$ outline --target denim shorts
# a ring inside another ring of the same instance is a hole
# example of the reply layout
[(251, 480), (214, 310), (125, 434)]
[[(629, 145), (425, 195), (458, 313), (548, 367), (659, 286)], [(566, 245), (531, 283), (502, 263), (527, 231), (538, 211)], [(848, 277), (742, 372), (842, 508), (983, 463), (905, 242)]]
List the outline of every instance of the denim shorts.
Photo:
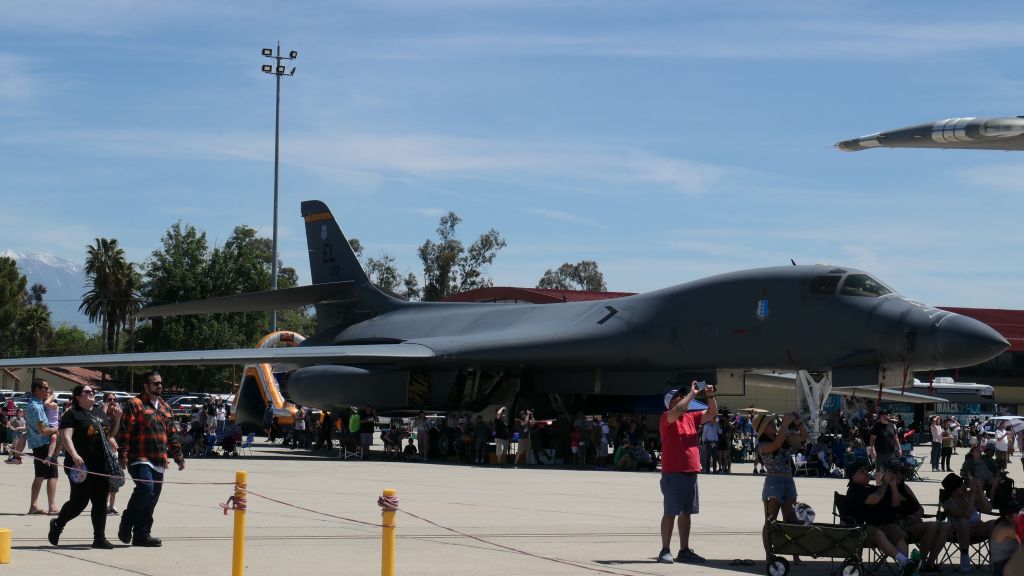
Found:
[(765, 477), (762, 493), (762, 500), (767, 501), (773, 498), (777, 499), (781, 504), (789, 499), (796, 500), (797, 494), (795, 483), (793, 477), (769, 477)]
[(697, 514), (699, 510), (699, 496), (697, 482), (697, 473), (671, 473), (663, 474), (660, 483), (662, 493), (664, 497), (664, 516), (677, 516), (681, 514)]

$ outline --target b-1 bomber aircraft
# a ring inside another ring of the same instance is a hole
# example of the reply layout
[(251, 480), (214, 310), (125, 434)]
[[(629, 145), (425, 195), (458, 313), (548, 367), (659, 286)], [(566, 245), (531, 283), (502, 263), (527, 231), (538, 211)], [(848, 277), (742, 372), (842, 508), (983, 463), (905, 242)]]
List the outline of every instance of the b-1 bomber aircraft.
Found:
[[(282, 380), (293, 402), (332, 411), (373, 404), (378, 410), (479, 410), (488, 405), (522, 399), (525, 405), (561, 398), (613, 399), (663, 393), (667, 382), (688, 374), (747, 374), (754, 370), (828, 374), (833, 387), (886, 383), (900, 385), (913, 371), (938, 370), (981, 364), (1006, 350), (1008, 342), (985, 323), (908, 300), (865, 271), (828, 265), (770, 267), (726, 273), (646, 293), (605, 300), (543, 304), (409, 302), (384, 293), (369, 281), (330, 210), (320, 201), (304, 201), (300, 207), (305, 223), (313, 285), (150, 307), (140, 317), (284, 309), (314, 304), (318, 331), (295, 347), (234, 350), (203, 350), (1, 360), (0, 367), (50, 366), (197, 365), (267, 363), (292, 365)], [(256, 386), (243, 387), (236, 402), (237, 419), (247, 428), (259, 428), (266, 402)]]

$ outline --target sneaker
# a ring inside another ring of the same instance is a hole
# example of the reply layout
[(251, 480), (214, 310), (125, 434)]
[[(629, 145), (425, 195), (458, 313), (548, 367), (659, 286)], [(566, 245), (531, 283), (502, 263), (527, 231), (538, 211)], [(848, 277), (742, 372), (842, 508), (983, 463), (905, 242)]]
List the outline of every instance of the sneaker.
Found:
[(679, 552), (675, 559), (675, 562), (682, 563), (691, 563), (702, 564), (706, 562), (705, 558), (701, 557), (692, 550), (688, 548)]
[(117, 533), (118, 538), (122, 543), (128, 544), (132, 542), (132, 527), (124, 522), (123, 518)]
[(674, 562), (670, 550), (667, 548), (663, 548), (659, 554), (657, 558), (657, 562), (662, 563), (671, 564)]
[(59, 539), (63, 529), (63, 527), (59, 525), (56, 518), (54, 518), (49, 522), (48, 540), (51, 545), (56, 546), (58, 545)]
[(147, 536), (142, 538), (136, 537), (132, 542), (132, 546), (145, 547), (162, 547), (162, 542), (159, 538), (155, 538), (150, 536)]
[(108, 507), (105, 514), (115, 516), (119, 515), (119, 513), (113, 506), (108, 506)]
[(114, 549), (114, 545), (104, 538), (96, 539), (92, 543), (91, 547), (95, 549)]

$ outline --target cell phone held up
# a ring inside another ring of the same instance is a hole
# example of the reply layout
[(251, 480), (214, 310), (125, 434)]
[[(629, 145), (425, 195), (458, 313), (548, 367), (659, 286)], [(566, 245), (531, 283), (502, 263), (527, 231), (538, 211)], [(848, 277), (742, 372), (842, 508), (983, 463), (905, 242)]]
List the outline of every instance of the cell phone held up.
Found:
[(696, 381), (694, 385), (695, 385), (695, 387), (698, 392), (702, 392), (706, 390), (707, 386), (707, 382), (705, 381)]

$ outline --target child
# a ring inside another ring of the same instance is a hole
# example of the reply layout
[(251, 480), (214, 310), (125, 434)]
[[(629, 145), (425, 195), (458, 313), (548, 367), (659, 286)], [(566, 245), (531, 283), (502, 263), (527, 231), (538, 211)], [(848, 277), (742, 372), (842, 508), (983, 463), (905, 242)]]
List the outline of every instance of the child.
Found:
[[(52, 390), (50, 394), (44, 402), (44, 410), (48, 423), (46, 425), (55, 429), (59, 427), (60, 415), (59, 406), (55, 400)], [(50, 438), (47, 457), (50, 462), (56, 462), (62, 443), (62, 435), (58, 434), (54, 434)]]
[(408, 442), (404, 449), (403, 453), (405, 460), (410, 461), (416, 460), (417, 458), (418, 451), (416, 447), (413, 442), (413, 438), (409, 436)]
[(25, 442), (25, 438), (24, 434), (26, 429), (25, 415), (23, 409), (17, 409), (16, 413), (8, 418), (7, 425), (12, 432), (11, 447), (11, 453), (9, 458), (5, 462), (9, 464), (22, 464), (21, 452), (24, 448)]

